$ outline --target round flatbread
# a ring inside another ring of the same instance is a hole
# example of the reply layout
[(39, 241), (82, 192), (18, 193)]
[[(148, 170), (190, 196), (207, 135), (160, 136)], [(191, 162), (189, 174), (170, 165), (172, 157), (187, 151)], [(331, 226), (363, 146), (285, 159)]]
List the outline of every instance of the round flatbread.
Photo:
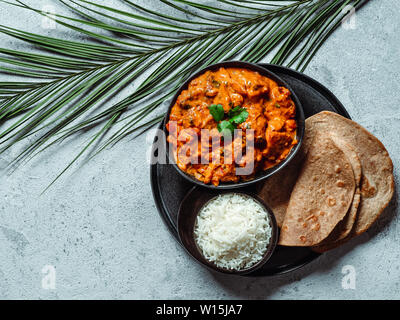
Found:
[(353, 228), (356, 219), (361, 197), (360, 194), (360, 185), (362, 174), (361, 162), (357, 154), (351, 146), (342, 139), (335, 134), (331, 132), (330, 136), (336, 145), (342, 150), (349, 161), (351, 165), (353, 172), (355, 180), (356, 185), (356, 189), (351, 206), (348, 212), (343, 220), (339, 222), (332, 232), (325, 240), (320, 243), (316, 249), (316, 251), (325, 250), (331, 246), (334, 243), (338, 241), (347, 237), (350, 233)]
[(328, 134), (315, 134), (312, 143), (309, 145), (307, 154), (296, 182), (293, 188), (284, 220), (282, 225), (279, 242), (280, 245), (291, 246), (313, 246), (322, 242), (332, 231), (339, 222), (344, 218), (350, 207), (352, 202), (356, 186), (353, 171), (351, 165), (343, 151), (335, 144)]
[(337, 132), (329, 132), (330, 136), (335, 144), (342, 150), (349, 161), (351, 165), (353, 172), (355, 180), (356, 186), (360, 186), (360, 184), (362, 176), (362, 168), (360, 159), (355, 151), (355, 149), (342, 138), (339, 137)]
[[(278, 227), (282, 227), (283, 221), (285, 216), (291, 193), (295, 184), (307, 151), (311, 145), (314, 138), (311, 134), (310, 130), (306, 129), (302, 146), (295, 158), (289, 163), (287, 167), (281, 170), (276, 174), (269, 178), (261, 185), (259, 185), (258, 194), (271, 208), (277, 221)], [(352, 167), (355, 179), (356, 186), (359, 187), (362, 173), (361, 163), (356, 153), (352, 147), (335, 134), (331, 133), (331, 137), (335, 144), (344, 152)], [(359, 195), (350, 210), (355, 214), (347, 219), (347, 214), (343, 222), (339, 222), (341, 228), (343, 229), (341, 233), (336, 235), (339, 239), (344, 238), (350, 231), (353, 225), (359, 202)], [(334, 238), (330, 238), (331, 242)]]
[(340, 240), (343, 239), (348, 236), (353, 228), (355, 222), (357, 217), (357, 214), (359, 206), (361, 199), (360, 190), (357, 188), (354, 195), (353, 199), (352, 204), (347, 214), (344, 219), (340, 222), (328, 238), (329, 243), (330, 242), (335, 242)]
[(367, 230), (381, 214), (385, 207), (389, 204), (394, 192), (393, 164), (387, 151), (381, 142), (364, 128), (355, 122), (332, 112), (325, 111), (309, 117), (306, 121), (306, 126), (311, 135), (317, 134), (322, 134), (323, 132), (334, 133), (353, 148), (360, 160), (362, 169), (361, 185), (360, 189), (361, 193), (361, 199), (358, 212), (358, 216), (354, 224), (354, 227), (352, 232), (353, 236), (359, 235)]
[(342, 244), (350, 239), (350, 235), (352, 230), (353, 230), (354, 224), (356, 220), (361, 197), (359, 189), (357, 189), (354, 195), (351, 207), (343, 220), (338, 223), (338, 224), (332, 232), (326, 239), (316, 246), (312, 247), (313, 251), (321, 253), (328, 251)]

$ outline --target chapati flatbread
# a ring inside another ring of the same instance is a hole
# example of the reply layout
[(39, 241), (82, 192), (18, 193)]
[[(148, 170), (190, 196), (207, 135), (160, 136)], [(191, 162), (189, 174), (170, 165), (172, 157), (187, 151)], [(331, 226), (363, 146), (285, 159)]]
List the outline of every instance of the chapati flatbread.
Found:
[(314, 138), (312, 142), (309, 146), (307, 154), (296, 182), (293, 188), (284, 220), (282, 225), (279, 242), (280, 245), (291, 246), (313, 246), (322, 242), (332, 231), (339, 222), (344, 218), (350, 207), (353, 199), (356, 185), (352, 168), (350, 163), (343, 151), (335, 144), (328, 134), (313, 134)]
[(356, 186), (360, 186), (360, 184), (362, 176), (362, 168), (360, 159), (357, 154), (354, 148), (342, 138), (338, 136), (339, 135), (335, 132), (329, 132), (330, 136), (336, 145), (337, 146), (343, 151), (350, 163), (352, 168), (355, 180)]
[[(331, 244), (347, 237), (353, 228), (354, 224), (356, 220), (358, 209), (360, 202), (361, 198), (360, 191), (360, 185), (362, 174), (361, 162), (357, 154), (351, 146), (342, 139), (335, 134), (331, 132), (331, 137), (334, 142), (344, 153), (346, 157), (349, 161), (351, 165), (353, 172), (355, 180), (356, 185), (356, 189), (351, 206), (348, 212), (343, 220), (339, 222), (330, 235), (323, 241), (318, 246), (318, 247), (322, 246), (324, 249)], [(317, 248), (318, 251), (322, 248)]]
[(358, 188), (354, 195), (351, 207), (343, 220), (339, 222), (330, 235), (318, 245), (312, 247), (312, 250), (316, 252), (322, 253), (337, 247), (347, 241), (351, 238), (350, 236), (354, 226), (357, 216), (359, 206), (361, 198), (360, 190)]
[[(281, 228), (283, 223), (292, 190), (295, 184), (307, 151), (311, 145), (314, 139), (310, 131), (306, 129), (302, 147), (296, 157), (289, 163), (287, 167), (283, 169), (265, 181), (263, 185), (260, 185), (257, 194), (271, 207), (277, 222), (279, 228)], [(331, 134), (331, 137), (335, 144), (344, 152), (352, 167), (357, 188), (359, 187), (362, 173), (361, 163), (357, 155), (352, 147), (341, 139), (335, 134)], [(340, 222), (340, 227), (344, 227), (341, 233), (337, 234), (338, 240), (345, 237), (350, 231), (354, 222), (359, 202), (359, 196), (357, 196), (355, 201), (350, 209), (352, 213), (351, 217), (345, 218), (343, 222)]]
[(361, 188), (361, 201), (359, 207), (358, 216), (355, 222), (353, 232), (353, 236), (359, 235), (367, 230), (381, 214), (385, 207), (389, 204), (394, 192), (393, 164), (387, 151), (381, 142), (364, 128), (355, 122), (332, 112), (325, 111), (309, 117), (306, 121), (306, 126), (311, 135), (317, 133), (334, 133), (340, 136), (342, 140), (351, 145), (354, 150), (357, 154), (360, 160), (362, 169)]

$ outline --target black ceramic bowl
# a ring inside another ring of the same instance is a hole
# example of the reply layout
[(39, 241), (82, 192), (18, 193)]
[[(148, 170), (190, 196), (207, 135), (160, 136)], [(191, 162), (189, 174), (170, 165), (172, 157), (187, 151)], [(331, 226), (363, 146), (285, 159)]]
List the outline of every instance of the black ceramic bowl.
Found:
[(205, 68), (192, 75), (177, 91), (170, 103), (169, 107), (163, 122), (163, 128), (166, 138), (168, 135), (168, 130), (165, 128), (169, 118), (171, 110), (181, 92), (187, 88), (190, 82), (208, 70), (216, 70), (222, 67), (227, 68), (231, 67), (242, 68), (252, 70), (275, 81), (280, 86), (287, 88), (291, 93), (291, 97), (296, 107), (297, 136), (296, 137), (298, 142), (283, 161), (273, 167), (266, 170), (257, 172), (254, 178), (250, 180), (229, 183), (221, 182), (217, 187), (212, 184), (206, 184), (198, 180), (181, 170), (170, 156), (169, 151), (169, 145), (166, 141), (166, 152), (169, 158), (169, 163), (172, 164), (180, 175), (190, 182), (200, 186), (212, 189), (231, 189), (245, 187), (265, 179), (279, 171), (289, 163), (294, 157), (300, 148), (302, 143), (305, 125), (305, 119), (303, 109), (300, 102), (292, 88), (285, 82), (275, 74), (265, 68), (255, 64), (238, 61), (229, 61), (211, 65)]
[[(178, 214), (178, 234), (181, 242), (188, 253), (197, 261), (208, 268), (215, 271), (228, 274), (243, 275), (247, 275), (259, 269), (269, 260), (273, 253), (277, 244), (278, 236), (278, 227), (274, 216), (270, 208), (257, 196), (249, 192), (243, 191), (232, 191), (224, 190), (218, 192), (210, 189), (206, 189), (197, 187), (193, 187), (184, 198), (180, 206)], [(197, 244), (195, 239), (194, 232), (196, 218), (201, 209), (211, 200), (221, 194), (227, 194), (235, 193), (244, 195), (252, 198), (258, 202), (265, 209), (269, 216), (270, 225), (272, 232), (269, 244), (261, 260), (255, 264), (248, 268), (239, 270), (233, 270), (222, 268), (211, 262), (205, 258)]]

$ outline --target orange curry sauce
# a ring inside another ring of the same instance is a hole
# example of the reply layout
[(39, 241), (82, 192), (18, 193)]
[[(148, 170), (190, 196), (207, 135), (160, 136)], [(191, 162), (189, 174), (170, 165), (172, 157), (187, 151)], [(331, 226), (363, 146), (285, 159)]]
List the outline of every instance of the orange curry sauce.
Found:
[[(221, 182), (235, 182), (252, 179), (257, 171), (265, 170), (277, 164), (286, 158), (292, 147), (297, 143), (296, 136), (295, 105), (291, 99), (289, 90), (280, 86), (274, 81), (254, 71), (240, 68), (221, 68), (216, 71), (207, 71), (190, 82), (187, 90), (182, 91), (171, 110), (169, 121), (166, 126), (169, 133), (168, 140), (174, 151), (175, 161), (180, 169), (206, 184), (211, 183), (217, 186)], [(224, 149), (223, 137), (217, 128), (217, 124), (210, 112), (209, 107), (213, 104), (219, 104), (223, 106), (225, 114), (231, 109), (237, 106), (243, 107), (248, 113), (247, 119), (236, 127), (244, 132), (248, 129), (254, 130), (253, 140), (254, 150), (246, 153), (246, 134), (240, 135), (233, 139), (230, 146), (232, 161), (226, 161), (227, 145)], [(237, 166), (243, 166), (250, 160), (254, 161), (254, 170), (250, 175), (244, 176), (236, 175)], [(184, 145), (196, 140), (200, 147), (183, 153), (185, 157), (177, 156)], [(201, 139), (201, 129), (208, 129), (210, 137), (205, 145)], [(200, 160), (204, 155), (206, 151), (209, 163)], [(218, 141), (217, 147), (214, 141)], [(243, 150), (238, 150), (238, 146)]]

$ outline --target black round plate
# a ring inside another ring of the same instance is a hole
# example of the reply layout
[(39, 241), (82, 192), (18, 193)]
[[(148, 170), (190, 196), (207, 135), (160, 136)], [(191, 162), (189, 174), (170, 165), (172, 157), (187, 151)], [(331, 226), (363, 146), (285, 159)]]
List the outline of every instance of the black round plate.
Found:
[[(179, 242), (177, 230), (177, 215), (180, 204), (184, 197), (194, 185), (182, 177), (171, 164), (161, 164), (152, 162), (150, 169), (151, 185), (155, 202), (160, 215), (174, 237)], [(335, 112), (345, 117), (350, 118), (348, 113), (338, 99), (325, 87), (313, 79), (303, 74), (288, 68), (267, 64), (260, 65), (276, 74), (289, 84), (301, 102), (306, 118), (324, 110)], [(269, 276), (286, 273), (295, 270), (316, 259), (320, 254), (314, 252), (308, 248), (277, 246), (273, 255), (263, 267), (255, 272), (246, 276)], [(152, 156), (156, 155), (162, 145), (154, 143), (157, 148), (153, 149)], [(250, 188), (256, 188), (256, 185)]]

